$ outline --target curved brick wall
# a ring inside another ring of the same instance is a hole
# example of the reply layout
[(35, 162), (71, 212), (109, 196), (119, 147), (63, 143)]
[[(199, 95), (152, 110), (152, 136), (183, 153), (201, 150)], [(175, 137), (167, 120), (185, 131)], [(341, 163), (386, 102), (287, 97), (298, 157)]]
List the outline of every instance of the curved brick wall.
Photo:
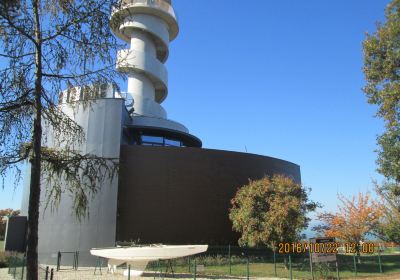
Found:
[(299, 166), (289, 162), (273, 158), (251, 154), (194, 148), (153, 147), (139, 146), (129, 146), (123, 145), (121, 149), (121, 156), (120, 177), (118, 198), (117, 241), (128, 241), (140, 239), (140, 243), (189, 244), (199, 243), (214, 244), (234, 244), (239, 236), (231, 230), (231, 224), (228, 218), (228, 210), (230, 206), (230, 200), (234, 195), (238, 187), (247, 183), (249, 178), (258, 179), (265, 175), (280, 174), (285, 174), (293, 177), (297, 182), (301, 181)]

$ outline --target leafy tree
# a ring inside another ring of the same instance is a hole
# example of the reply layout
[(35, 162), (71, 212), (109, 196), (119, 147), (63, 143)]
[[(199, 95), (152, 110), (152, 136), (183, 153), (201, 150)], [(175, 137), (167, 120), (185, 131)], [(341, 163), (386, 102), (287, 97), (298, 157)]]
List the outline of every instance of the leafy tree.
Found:
[[(363, 44), (364, 54), (364, 71), (367, 84), (364, 89), (364, 91), (368, 98), (368, 101), (372, 104), (378, 105), (378, 116), (384, 119), (387, 129), (397, 129), (399, 125), (399, 104), (400, 98), (399, 94), (400, 86), (400, 75), (399, 71), (400, 65), (400, 54), (398, 50), (400, 46), (400, 0), (393, 0), (388, 6), (385, 13), (386, 17), (386, 23), (382, 24), (378, 23), (377, 30), (374, 34), (367, 34), (367, 37)], [(391, 171), (387, 174), (396, 177)]]
[(377, 226), (375, 232), (378, 237), (385, 241), (400, 244), (400, 189), (398, 184), (391, 185), (388, 183), (386, 183), (381, 186), (376, 185), (376, 189), (377, 193), (381, 196), (384, 202), (383, 209), (383, 215)]
[[(21, 163), (29, 161), (31, 170), (29, 206), (27, 252), (27, 279), (36, 280), (38, 276), (37, 269), (38, 265), (37, 256), (38, 234), (39, 202), (41, 190), (41, 180), (47, 180), (53, 189), (49, 192), (56, 203), (60, 198), (60, 193), (70, 193), (74, 199), (75, 213), (80, 217), (86, 217), (89, 198), (97, 192), (100, 181), (114, 176), (118, 165), (115, 159), (102, 158), (92, 154), (81, 154), (78, 149), (85, 137), (81, 127), (61, 111), (58, 105), (58, 94), (68, 88), (113, 83), (117, 77), (114, 61), (114, 52), (120, 47), (111, 32), (109, 19), (113, 8), (118, 5), (117, 0), (40, 0), (20, 1), (0, 1), (0, 176), (15, 176), (17, 184), (20, 174)], [(52, 132), (59, 145), (55, 148), (45, 147), (44, 129)], [(95, 97), (97, 86), (89, 87)]]
[(254, 181), (249, 181), (249, 183), (238, 190), (235, 196), (231, 201), (232, 207), (230, 210), (229, 217), (233, 224), (233, 229), (241, 234), (239, 241), (239, 245), (256, 246), (268, 246), (275, 251), (276, 247), (279, 242), (293, 242), (300, 239), (300, 232), (307, 227), (310, 220), (307, 215), (310, 211), (314, 211), (319, 205), (309, 200), (308, 193), (305, 188), (295, 182), (290, 178), (280, 175), (276, 175), (271, 178), (267, 177)]
[(0, 221), (4, 219), (2, 218), (9, 217), (18, 216), (20, 214), (20, 210), (16, 210), (9, 208), (5, 209), (0, 210)]
[[(387, 206), (383, 223), (380, 228), (380, 235), (383, 239), (399, 242), (399, 232), (398, 228), (400, 221), (399, 208), (394, 206), (400, 200), (400, 51), (400, 0), (393, 0), (387, 7), (385, 12), (386, 20), (384, 24), (378, 23), (377, 30), (374, 34), (368, 34), (363, 44), (364, 52), (364, 71), (367, 84), (363, 89), (370, 103), (378, 106), (377, 116), (383, 118), (385, 125), (385, 132), (378, 139), (379, 150), (378, 151), (378, 171), (387, 179), (381, 186), (377, 186), (378, 193), (382, 194), (387, 202)], [(388, 231), (386, 235), (383, 231)]]
[[(324, 236), (337, 238), (342, 241), (356, 244), (360, 244), (360, 241), (363, 241), (368, 233), (373, 233), (383, 213), (382, 205), (376, 201), (372, 200), (369, 193), (364, 194), (360, 192), (357, 197), (355, 196), (350, 200), (339, 194), (338, 198), (341, 203), (338, 207), (338, 211), (335, 213), (325, 212), (318, 215), (318, 219), (324, 223), (313, 229), (324, 234)], [(357, 253), (360, 253), (358, 245), (356, 247)]]
[(5, 218), (8, 217), (17, 216), (20, 214), (20, 210), (14, 210), (10, 208), (6, 208), (8, 209), (4, 209), (0, 210), (0, 237), (3, 238), (5, 234), (5, 225), (6, 223)]

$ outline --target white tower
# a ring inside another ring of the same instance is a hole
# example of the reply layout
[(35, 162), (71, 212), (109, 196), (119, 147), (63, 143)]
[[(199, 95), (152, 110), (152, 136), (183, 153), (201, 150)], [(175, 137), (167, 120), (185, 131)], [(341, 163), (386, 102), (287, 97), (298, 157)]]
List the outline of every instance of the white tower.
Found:
[(134, 104), (128, 139), (134, 144), (170, 145), (179, 146), (188, 146), (201, 147), (201, 141), (189, 133), (188, 129), (181, 124), (167, 119), (167, 113), (161, 105), (168, 95), (168, 73), (164, 64), (168, 58), (169, 50), (169, 43), (177, 37), (179, 28), (175, 13), (170, 0), (123, 0), (121, 6), (112, 13), (111, 26), (115, 35), (131, 45), (129, 49), (119, 51), (117, 57), (117, 70), (128, 74), (128, 95), (133, 98)]

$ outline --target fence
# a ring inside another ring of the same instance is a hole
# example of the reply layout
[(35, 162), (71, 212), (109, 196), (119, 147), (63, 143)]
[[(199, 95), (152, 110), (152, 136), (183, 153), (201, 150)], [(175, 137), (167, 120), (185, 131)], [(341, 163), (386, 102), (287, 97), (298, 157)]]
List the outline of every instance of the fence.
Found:
[[(24, 280), (27, 278), (26, 273), (26, 258), (22, 258), (13, 256), (9, 258), (9, 264), (8, 273), (13, 279), (18, 280)], [(54, 274), (54, 269), (50, 269), (47, 265), (47, 267), (38, 266), (38, 279), (43, 280), (53, 280)]]
[[(265, 249), (253, 249), (228, 246), (210, 247), (208, 251), (200, 255), (170, 260), (162, 260), (151, 262), (147, 267), (144, 277), (164, 279), (173, 277), (191, 279), (206, 278), (219, 279), (240, 278), (244, 279), (273, 277), (291, 279), (341, 279), (362, 277), (367, 276), (392, 275), (397, 272), (397, 279), (400, 273), (400, 248), (392, 248), (370, 254), (363, 254), (359, 256), (348, 254), (337, 254), (337, 268), (335, 263), (321, 263), (313, 265), (313, 271), (311, 271), (310, 258), (308, 253), (298, 254), (276, 254)], [(129, 266), (124, 265), (117, 268), (114, 274), (108, 272), (106, 260), (99, 258), (92, 267), (80, 267), (78, 255), (84, 255), (89, 252), (58, 252), (57, 257), (58, 263), (52, 269), (46, 268), (39, 268), (39, 279), (54, 280), (72, 279), (89, 280), (94, 279), (98, 280), (105, 279), (115, 280), (124, 279), (129, 279), (128, 275)], [(9, 274), (16, 279), (24, 279), (25, 265), (25, 260), (16, 258), (10, 261)]]
[(58, 252), (57, 255), (57, 271), (59, 271), (62, 269), (71, 269), (76, 270), (78, 269), (79, 261), (79, 252), (77, 251), (73, 252)]
[[(281, 255), (270, 253), (261, 255), (247, 254), (236, 255), (227, 253), (229, 254), (205, 254), (195, 257), (183, 259), (172, 260), (171, 270), (175, 273), (183, 274), (196, 275), (201, 278), (212, 276), (219, 278), (234, 277), (249, 278), (274, 277), (292, 279), (323, 279), (352, 278), (356, 277), (395, 273), (400, 273), (400, 255), (387, 255), (375, 254), (358, 256), (352, 255), (337, 255), (337, 259), (338, 271), (336, 268), (336, 263), (322, 263), (313, 265), (313, 271), (311, 271), (310, 259), (308, 254)], [(149, 271), (154, 270), (158, 267), (153, 263), (148, 268)], [(163, 263), (164, 271), (168, 268), (169, 264)]]
[(25, 264), (26, 262), (24, 258), (19, 258), (15, 256), (10, 256), (9, 259), (9, 263), (8, 274), (9, 274), (15, 279), (20, 279), (22, 280), (26, 278), (26, 272), (25, 270), (26, 266)]

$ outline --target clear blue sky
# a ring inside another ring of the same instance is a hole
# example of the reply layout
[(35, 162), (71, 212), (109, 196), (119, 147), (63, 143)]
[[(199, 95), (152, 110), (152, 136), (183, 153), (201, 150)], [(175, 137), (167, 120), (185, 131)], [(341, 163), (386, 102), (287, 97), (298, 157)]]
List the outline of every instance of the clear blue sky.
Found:
[[(383, 129), (382, 121), (374, 118), (375, 108), (368, 104), (361, 89), (364, 84), (362, 69), (362, 42), (367, 31), (375, 31), (375, 21), (384, 19), (384, 9), (389, 0), (343, 0), (329, 1), (313, 0), (301, 1), (255, 0), (251, 1), (173, 0), (180, 22), (180, 35), (171, 45), (168, 67), (170, 77), (168, 98), (164, 104), (170, 118), (184, 123), (192, 133), (201, 138), (206, 148), (246, 151), (281, 158), (301, 165), (303, 183), (313, 189), (311, 197), (325, 206), (323, 210), (334, 210), (337, 202), (336, 198), (337, 192), (350, 196), (360, 191), (373, 190), (371, 179), (380, 178), (375, 170), (376, 148), (376, 137)], [(21, 188), (14, 191), (11, 185), (0, 191), (0, 208), (20, 208)]]

